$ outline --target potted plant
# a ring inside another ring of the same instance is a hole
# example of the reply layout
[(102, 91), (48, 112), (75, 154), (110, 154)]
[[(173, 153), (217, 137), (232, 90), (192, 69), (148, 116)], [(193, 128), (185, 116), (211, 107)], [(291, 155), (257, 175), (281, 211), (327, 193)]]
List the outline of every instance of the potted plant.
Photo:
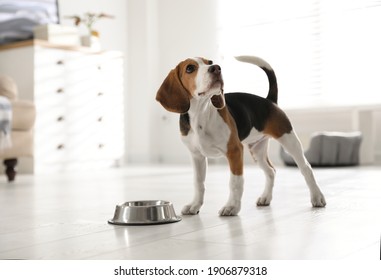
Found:
[(111, 19), (115, 18), (111, 15), (110, 15), (103, 13), (92, 13), (88, 12), (82, 15), (82, 17), (77, 15), (65, 17), (68, 18), (73, 19), (76, 26), (80, 26), (82, 24), (86, 27), (88, 31), (87, 35), (81, 37), (81, 41), (83, 46), (86, 46), (91, 47), (94, 49), (100, 49), (99, 35), (98, 31), (93, 28), (94, 24), (101, 19), (106, 18)]

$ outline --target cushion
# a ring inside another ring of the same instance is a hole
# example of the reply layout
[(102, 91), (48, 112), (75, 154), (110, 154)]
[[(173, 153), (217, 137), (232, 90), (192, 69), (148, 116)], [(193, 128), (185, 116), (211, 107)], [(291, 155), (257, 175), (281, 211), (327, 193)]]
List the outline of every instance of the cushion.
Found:
[(16, 100), (12, 102), (11, 103), (13, 116), (12, 121), (12, 130), (29, 130), (33, 128), (36, 116), (36, 113), (34, 103), (30, 101), (26, 100)]
[[(359, 164), (359, 152), (362, 139), (362, 133), (358, 131), (353, 132), (317, 132), (312, 135), (309, 149), (305, 153), (306, 158), (312, 166), (351, 166)], [(286, 165), (296, 165), (292, 157), (281, 148), (281, 157)]]

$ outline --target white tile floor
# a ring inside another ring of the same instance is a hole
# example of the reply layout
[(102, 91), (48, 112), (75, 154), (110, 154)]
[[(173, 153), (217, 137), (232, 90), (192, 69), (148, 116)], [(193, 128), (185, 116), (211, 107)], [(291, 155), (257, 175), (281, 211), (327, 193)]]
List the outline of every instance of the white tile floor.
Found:
[(187, 166), (161, 166), (155, 167), (134, 167), (102, 171), (41, 176), (19, 175), (15, 183), (7, 184), (4, 177), (0, 177), (0, 259), (217, 259), (380, 259), (381, 207), (381, 167), (342, 168), (336, 169), (315, 169), (316, 176), (329, 203), (325, 209), (311, 209), (308, 191), (298, 170), (293, 168), (278, 168), (274, 198), (271, 207), (257, 208), (255, 202), (263, 187), (264, 177), (256, 166), (245, 166), (245, 188), (242, 211), (238, 217), (220, 217), (216, 214), (227, 198), (228, 192), (228, 169), (224, 166), (215, 166), (208, 168), (206, 202), (199, 215), (183, 217), (180, 223), (151, 226), (126, 227), (109, 225), (106, 221), (111, 218), (116, 204), (129, 200), (160, 199), (172, 201), (178, 214), (184, 204), (190, 201), (192, 196), (192, 170)]

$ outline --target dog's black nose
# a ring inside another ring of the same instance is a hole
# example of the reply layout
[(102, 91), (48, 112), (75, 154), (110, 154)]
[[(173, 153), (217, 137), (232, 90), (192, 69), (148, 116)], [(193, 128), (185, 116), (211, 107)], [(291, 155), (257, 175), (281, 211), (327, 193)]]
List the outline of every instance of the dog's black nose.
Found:
[(221, 68), (220, 66), (216, 64), (217, 65), (213, 65), (209, 67), (208, 71), (209, 73), (220, 74), (221, 72)]

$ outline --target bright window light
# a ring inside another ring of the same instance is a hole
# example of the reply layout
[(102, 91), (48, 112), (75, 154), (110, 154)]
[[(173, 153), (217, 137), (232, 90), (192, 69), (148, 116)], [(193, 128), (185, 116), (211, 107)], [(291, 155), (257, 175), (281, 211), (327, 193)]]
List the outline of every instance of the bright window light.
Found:
[(381, 103), (381, 38), (380, 34), (381, 22), (381, 1), (366, 0), (247, 0), (219, 0), (218, 23), (219, 46), (225, 80), (225, 91), (246, 91), (265, 96), (267, 92), (268, 82), (261, 70), (235, 61), (233, 57), (237, 55), (254, 55), (262, 57), (272, 65), (277, 75), (279, 87), (279, 102), (284, 107), (339, 105), (352, 105)]

